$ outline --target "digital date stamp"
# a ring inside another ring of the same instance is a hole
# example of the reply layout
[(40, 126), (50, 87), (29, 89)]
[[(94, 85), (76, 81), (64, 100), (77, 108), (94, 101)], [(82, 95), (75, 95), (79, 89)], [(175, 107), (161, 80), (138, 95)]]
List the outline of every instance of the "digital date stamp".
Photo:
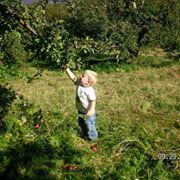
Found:
[(180, 160), (180, 156), (175, 153), (169, 153), (161, 152), (157, 154), (157, 159), (160, 160), (168, 160), (173, 161)]

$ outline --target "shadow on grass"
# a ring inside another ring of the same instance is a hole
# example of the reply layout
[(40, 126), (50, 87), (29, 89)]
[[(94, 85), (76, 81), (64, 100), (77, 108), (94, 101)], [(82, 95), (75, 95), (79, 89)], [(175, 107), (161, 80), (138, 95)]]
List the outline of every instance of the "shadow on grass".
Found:
[[(73, 164), (78, 165), (80, 162), (83, 154), (75, 149), (72, 144), (68, 139), (68, 135), (66, 138), (63, 134), (63, 139), (61, 139), (58, 147), (54, 147), (44, 138), (42, 138), (33, 143), (18, 142), (9, 147), (6, 151), (0, 151), (0, 178), (3, 179), (57, 179), (58, 173), (61, 173), (58, 175), (62, 175), (63, 169), (62, 164)], [(67, 171), (67, 176), (72, 176), (70, 175)], [(68, 172), (71, 173), (73, 172)]]
[[(33, 144), (23, 144), (19, 143), (14, 146), (15, 147), (9, 147), (8, 151), (2, 152), (0, 154), (4, 164), (0, 166), (4, 166), (3, 168), (4, 170), (0, 176), (0, 178), (5, 179), (28, 179), (26, 178), (32, 179), (40, 177), (40, 179), (43, 178), (49, 178), (53, 179), (53, 178), (50, 174), (48, 169), (52, 164), (50, 163), (50, 159), (54, 151), (51, 146), (47, 144), (43, 145), (44, 146), (35, 143)], [(7, 159), (8, 163), (4, 160)]]
[(11, 104), (14, 100), (16, 98), (15, 93), (14, 91), (5, 87), (1, 85), (0, 86), (0, 129), (3, 125), (3, 119), (4, 117), (7, 113)]

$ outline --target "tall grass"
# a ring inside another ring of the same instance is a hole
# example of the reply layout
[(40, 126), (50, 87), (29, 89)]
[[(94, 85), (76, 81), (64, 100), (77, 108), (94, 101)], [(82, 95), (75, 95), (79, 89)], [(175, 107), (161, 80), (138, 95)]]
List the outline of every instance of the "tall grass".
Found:
[[(5, 118), (5, 127), (1, 129), (0, 144), (0, 152), (1, 156), (0, 171), (1, 177), (18, 178), (73, 179), (177, 179), (179, 176), (179, 165), (180, 149), (179, 145), (180, 137), (178, 132), (180, 127), (179, 120), (179, 94), (180, 90), (179, 85), (179, 76), (180, 70), (178, 65), (174, 65), (170, 67), (163, 67), (156, 69), (151, 67), (130, 72), (125, 72), (99, 73), (99, 81), (96, 87), (97, 99), (97, 128), (99, 132), (99, 139), (95, 142), (88, 142), (80, 138), (77, 133), (78, 126), (76, 117), (77, 113), (74, 105), (75, 97), (75, 87), (64, 72), (54, 72), (45, 70), (40, 78), (31, 83), (27, 83), (27, 78), (19, 78), (6, 80), (10, 86), (18, 93), (18, 97), (12, 104), (11, 108)], [(98, 143), (98, 152), (93, 152), (90, 148), (93, 143)], [(167, 157), (174, 156), (174, 160), (161, 157), (157, 158), (159, 153), (164, 153)], [(64, 168), (68, 165), (73, 165), (77, 168), (71, 171)], [(36, 73), (35, 69), (29, 67), (29, 76)], [(33, 128), (37, 120), (41, 125), (39, 129)]]

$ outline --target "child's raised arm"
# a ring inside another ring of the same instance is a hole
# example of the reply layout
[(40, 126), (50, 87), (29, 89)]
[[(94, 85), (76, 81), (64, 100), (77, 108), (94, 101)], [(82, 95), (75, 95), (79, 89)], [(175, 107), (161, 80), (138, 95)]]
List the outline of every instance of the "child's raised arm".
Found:
[(75, 83), (76, 83), (77, 79), (77, 78), (69, 68), (65, 65), (63, 67), (71, 80)]
[(68, 69), (67, 67), (66, 72), (70, 78), (74, 83), (77, 81), (77, 78), (69, 68)]

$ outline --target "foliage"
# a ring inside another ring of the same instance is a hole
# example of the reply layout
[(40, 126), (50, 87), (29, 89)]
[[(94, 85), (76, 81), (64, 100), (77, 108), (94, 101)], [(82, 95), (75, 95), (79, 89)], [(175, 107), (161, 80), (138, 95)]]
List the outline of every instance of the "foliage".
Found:
[(25, 61), (26, 55), (25, 50), (24, 52), (24, 47), (21, 41), (21, 34), (18, 32), (14, 30), (11, 32), (9, 32), (4, 35), (4, 38), (2, 42), (2, 47), (4, 54), (3, 63), (10, 66), (16, 64), (21, 64)]
[(46, 65), (53, 67), (57, 67), (60, 65), (65, 64), (67, 56), (67, 51), (69, 40), (69, 34), (66, 30), (63, 25), (63, 21), (58, 21), (58, 22), (50, 24), (44, 28), (44, 31), (42, 36), (35, 38), (34, 43), (34, 52), (39, 60), (40, 61), (44, 63)]
[(4, 117), (8, 111), (9, 108), (11, 104), (14, 100), (16, 98), (15, 96), (15, 92), (11, 89), (9, 89), (1, 85), (0, 86), (0, 128), (2, 128), (3, 120)]
[[(168, 0), (152, 1), (123, 1), (119, 0), (109, 1), (94, 1), (77, 0), (73, 1), (69, 0), (62, 4), (57, 5), (49, 4), (45, 1), (40, 1), (38, 3), (28, 6), (19, 1), (12, 2), (8, 0), (4, 0), (0, 3), (1, 15), (0, 13), (1, 29), (1, 40), (5, 35), (13, 31), (19, 32), (21, 35), (21, 41), (27, 54), (28, 61), (36, 60), (49, 67), (50, 64), (55, 68), (64, 63), (69, 62), (74, 67), (78, 68), (95, 64), (114, 64), (115, 60), (118, 67), (121, 62), (125, 63), (130, 62), (129, 60), (137, 57), (140, 49), (146, 46), (160, 46), (169, 51), (174, 51), (178, 54), (179, 48), (178, 28), (179, 30), (178, 16), (179, 8), (177, 0), (174, 0), (171, 4)], [(7, 59), (8, 57), (4, 55), (4, 49), (1, 53), (1, 59)], [(103, 62), (107, 57), (108, 60)], [(14, 63), (15, 61), (9, 60)]]
[[(36, 55), (40, 58), (39, 61), (50, 67), (59, 67), (64, 64), (67, 63), (73, 68), (78, 69), (84, 68), (89, 66), (90, 65), (102, 63), (108, 61), (112, 61), (112, 60), (118, 64), (119, 60), (120, 51), (117, 46), (113, 44), (113, 41), (95, 41), (95, 39), (88, 37), (84, 38), (86, 39), (80, 38), (73, 38), (69, 39), (70, 36), (68, 32), (65, 30), (63, 21), (59, 21), (48, 26), (45, 30), (43, 37), (35, 39), (36, 45), (35, 51)], [(59, 27), (57, 27), (57, 24), (59, 24)], [(123, 61), (122, 57), (121, 60)], [(51, 27), (54, 26), (54, 28)]]
[(76, 38), (74, 38), (72, 42), (69, 46), (68, 57), (68, 61), (69, 65), (73, 68), (81, 69), (82, 67), (85, 68), (89, 67), (94, 64), (104, 63), (108, 61), (112, 61), (112, 58), (117, 64), (119, 60), (119, 56), (120, 52), (119, 49), (115, 47), (112, 41), (95, 41), (95, 39), (87, 36), (85, 39), (81, 38), (82, 39)]
[(129, 59), (137, 56), (139, 49), (139, 45), (137, 41), (138, 28), (134, 28), (128, 21), (119, 21), (117, 26), (113, 28), (113, 26), (112, 24), (111, 32), (109, 32), (109, 38), (115, 45), (117, 50), (118, 48), (119, 50), (119, 55), (120, 61), (126, 62)]
[(2, 66), (0, 68), (0, 78), (4, 78), (7, 79), (11, 77), (13, 77), (14, 78), (19, 76), (20, 74), (18, 71), (18, 67), (14, 66), (9, 67), (4, 65), (3, 63)]
[(69, 20), (67, 17), (67, 27), (70, 33), (71, 33), (76, 36), (80, 37), (84, 37), (89, 36), (95, 38), (101, 37), (101, 35), (104, 31), (106, 27), (107, 19), (102, 5), (103, 3), (99, 1), (91, 1), (77, 0), (73, 1), (69, 0), (67, 1), (65, 1), (67, 10), (69, 13)]
[(46, 14), (45, 14), (48, 21), (50, 22), (60, 20), (60, 19), (65, 20), (67, 18), (68, 14), (66, 8), (63, 3), (59, 4), (55, 4), (57, 5), (49, 4), (47, 5), (45, 10)]
[(177, 20), (178, 18), (178, 13), (180, 9), (179, 4), (177, 0), (175, 0), (171, 2), (164, 0), (166, 1), (154, 2), (155, 6), (153, 9), (154, 11), (154, 15), (153, 20), (154, 18), (154, 22), (152, 25), (148, 35), (150, 44), (158, 44), (165, 49), (169, 51), (179, 51), (179, 47), (180, 41), (179, 42), (178, 34), (179, 24)]
[(16, 30), (18, 29), (23, 35), (25, 32), (23, 29), (23, 25), (22, 21), (26, 20), (30, 17), (28, 8), (24, 4), (21, 0), (14, 1), (8, 0), (2, 0), (0, 3), (0, 26), (1, 32), (0, 30), (0, 35), (4, 35), (7, 31), (12, 32), (10, 31)]
[(27, 21), (30, 25), (31, 24), (32, 27), (37, 30), (38, 33), (41, 33), (41, 30), (42, 32), (47, 24), (47, 20), (45, 14), (46, 14), (45, 10), (42, 6), (34, 5), (35, 6), (30, 6), (29, 8), (28, 17), (25, 19), (29, 20)]

